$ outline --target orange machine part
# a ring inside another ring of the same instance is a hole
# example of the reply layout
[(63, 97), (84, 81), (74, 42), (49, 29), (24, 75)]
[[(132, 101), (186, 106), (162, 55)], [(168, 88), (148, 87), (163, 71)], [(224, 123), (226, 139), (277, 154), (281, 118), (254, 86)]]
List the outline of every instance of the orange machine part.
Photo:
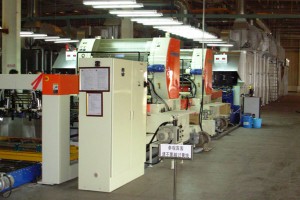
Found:
[(222, 90), (216, 90), (215, 92), (214, 90), (211, 96), (211, 99), (214, 100), (222, 97)]
[(78, 94), (79, 92), (79, 76), (77, 75), (70, 75), (52, 74), (44, 74), (43, 77), (43, 87), (42, 91), (43, 95), (61, 95), (74, 94)]
[(213, 52), (211, 49), (207, 49), (206, 53), (204, 69), (203, 77), (204, 81), (204, 84), (206, 95), (211, 95), (213, 91), (212, 86), (212, 79), (213, 73), (212, 75)]
[(183, 98), (185, 99), (181, 99), (181, 110), (186, 110), (190, 108), (192, 104), (192, 99), (191, 99)]
[(170, 40), (167, 56), (166, 71), (166, 81), (168, 93), (170, 99), (174, 99), (179, 98), (180, 84), (180, 40), (179, 40), (172, 38)]

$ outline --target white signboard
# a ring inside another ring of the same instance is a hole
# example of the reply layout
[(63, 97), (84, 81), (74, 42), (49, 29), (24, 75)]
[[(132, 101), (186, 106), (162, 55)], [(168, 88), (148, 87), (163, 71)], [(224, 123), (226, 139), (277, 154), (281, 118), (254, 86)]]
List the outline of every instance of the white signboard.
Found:
[(102, 93), (87, 93), (87, 110), (86, 115), (89, 116), (103, 116), (103, 108)]
[(192, 160), (193, 158), (193, 149), (192, 145), (187, 145), (169, 144), (160, 144), (160, 146), (159, 157), (164, 158), (179, 159), (183, 159)]
[(75, 51), (66, 51), (66, 61), (75, 60), (76, 60), (77, 56), (77, 52)]
[(87, 67), (85, 68), (80, 68), (80, 76), (79, 80), (80, 84), (79, 86), (80, 91), (94, 91), (105, 92), (109, 92), (110, 88), (110, 69), (107, 67)]
[(221, 55), (214, 55), (214, 63), (220, 63), (218, 64), (222, 63), (225, 64), (223, 63), (227, 63), (228, 59), (227, 60), (227, 55), (223, 54)]

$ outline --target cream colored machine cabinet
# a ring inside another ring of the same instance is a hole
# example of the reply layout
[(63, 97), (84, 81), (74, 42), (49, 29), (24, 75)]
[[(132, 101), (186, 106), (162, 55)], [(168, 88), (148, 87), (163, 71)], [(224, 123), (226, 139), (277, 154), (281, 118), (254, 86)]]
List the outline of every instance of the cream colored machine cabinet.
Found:
[[(146, 75), (146, 63), (119, 59), (107, 58), (81, 58), (78, 63), (80, 71), (80, 85), (79, 126), (79, 189), (84, 190), (110, 192), (144, 174), (146, 118), (146, 89), (144, 82)], [(98, 101), (93, 102), (87, 99), (89, 94), (96, 94), (89, 91), (82, 91), (83, 74), (81, 69), (95, 67), (96, 61), (100, 61), (100, 68), (108, 68), (109, 72), (108, 91), (97, 91), (97, 94), (102, 94), (102, 103)], [(93, 112), (89, 106), (94, 106), (102, 112), (102, 116), (88, 116), (86, 112)], [(102, 111), (98, 108), (102, 106)], [(95, 105), (88, 105), (93, 103)]]

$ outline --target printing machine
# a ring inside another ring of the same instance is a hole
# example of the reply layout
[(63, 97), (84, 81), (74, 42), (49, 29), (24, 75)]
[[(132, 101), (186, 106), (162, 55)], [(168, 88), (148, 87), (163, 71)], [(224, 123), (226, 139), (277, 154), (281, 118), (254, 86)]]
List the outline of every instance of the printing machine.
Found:
[[(220, 132), (224, 131), (227, 125), (225, 118), (229, 116), (230, 112), (230, 105), (222, 103), (221, 97), (222, 93), (221, 91), (215, 91), (212, 86), (213, 84), (213, 73), (212, 69), (214, 58), (213, 51), (210, 49), (204, 49), (204, 50), (195, 48), (197, 49), (185, 50), (181, 50), (181, 58), (183, 63), (189, 63), (189, 66), (182, 66), (184, 68), (181, 81), (182, 81), (182, 95), (185, 96), (183, 105), (183, 109), (194, 111), (190, 116), (191, 130), (200, 131), (199, 120), (199, 113), (202, 113), (202, 126), (203, 130), (209, 134), (210, 136), (214, 136)], [(203, 97), (203, 108), (201, 108), (201, 103)], [(202, 66), (204, 63), (203, 70), (202, 72)], [(190, 91), (188, 93), (185, 91)]]
[(175, 117), (182, 128), (182, 141), (187, 141), (189, 138), (189, 111), (184, 111), (180, 110), (180, 98), (179, 89), (180, 81), (180, 41), (176, 39), (168, 37), (161, 37), (159, 38), (122, 39), (83, 39), (80, 44), (78, 50), (78, 58), (87, 58), (108, 57), (139, 61), (143, 61), (148, 63), (148, 81), (149, 87), (147, 121), (147, 136), (146, 143), (148, 144), (160, 125), (167, 121), (171, 123)]
[[(17, 168), (16, 172), (5, 171), (5, 173), (0, 168), (0, 183), (6, 182), (6, 186), (2, 185), (2, 191), (8, 189), (7, 182), (15, 182), (10, 188), (18, 186), (36, 179), (42, 174), (41, 184), (58, 184), (77, 177), (77, 168), (78, 150), (75, 146), (70, 147), (70, 94), (74, 94), (78, 93), (78, 76), (76, 75), (25, 74), (0, 74), (0, 80), (1, 97), (0, 106), (0, 155), (1, 163), (10, 163), (7, 165), (18, 165), (18, 167), (11, 166), (12, 169)], [(21, 162), (25, 162), (24, 167), (30, 167), (30, 169), (22, 170), (19, 166)], [(8, 181), (7, 176), (2, 174), (7, 174), (13, 177)], [(35, 166), (31, 167), (27, 164), (28, 162)]]
[[(146, 62), (148, 66), (147, 71), (144, 76), (145, 82), (148, 86), (148, 96), (144, 103), (145, 107), (140, 109), (142, 114), (146, 109), (146, 101), (147, 103), (147, 110), (144, 114), (147, 123), (143, 133), (144, 137), (143, 145), (146, 144), (148, 151), (151, 144), (155, 143), (156, 147), (160, 143), (182, 143), (188, 141), (190, 133), (189, 128), (189, 117), (190, 111), (184, 111), (180, 109), (180, 96), (179, 92), (180, 88), (180, 41), (176, 39), (168, 37), (162, 37), (160, 38), (124, 39), (83, 39), (80, 44), (78, 50), (78, 59), (79, 67), (90, 67), (95, 66), (94, 63), (98, 58), (102, 66), (106, 66), (102, 63), (108, 63), (105, 59), (122, 60), (129, 60), (133, 61)], [(93, 186), (88, 186), (89, 180), (80, 175), (79, 182), (79, 187), (83, 189), (109, 192), (117, 187), (113, 182), (118, 181), (111, 177), (112, 185), (101, 188)], [(145, 155), (145, 145), (141, 151), (144, 154), (143, 165), (146, 160)], [(80, 151), (80, 157), (86, 157), (88, 154), (82, 155)], [(114, 64), (109, 65), (105, 64), (114, 69)], [(81, 144), (82, 139), (79, 138), (81, 149), (83, 148)], [(115, 79), (121, 82), (122, 78)], [(112, 150), (112, 152), (118, 152), (118, 150)], [(152, 153), (148, 156), (152, 158)], [(117, 135), (117, 132), (111, 133)], [(115, 170), (112, 164), (112, 170)], [(101, 185), (105, 185), (103, 181)], [(81, 120), (81, 122), (86, 120)]]

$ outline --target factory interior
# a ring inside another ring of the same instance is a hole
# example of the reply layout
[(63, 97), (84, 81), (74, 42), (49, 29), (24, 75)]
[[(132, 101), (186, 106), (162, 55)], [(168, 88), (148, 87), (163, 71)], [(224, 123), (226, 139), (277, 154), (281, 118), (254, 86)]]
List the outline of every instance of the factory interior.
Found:
[(65, 200), (69, 199), (128, 200), (300, 200), (300, 134), (300, 0), (104, 0), (2, 0), (0, 4), (2, 20), (1, 26), (0, 75), (0, 199), (27, 200)]

